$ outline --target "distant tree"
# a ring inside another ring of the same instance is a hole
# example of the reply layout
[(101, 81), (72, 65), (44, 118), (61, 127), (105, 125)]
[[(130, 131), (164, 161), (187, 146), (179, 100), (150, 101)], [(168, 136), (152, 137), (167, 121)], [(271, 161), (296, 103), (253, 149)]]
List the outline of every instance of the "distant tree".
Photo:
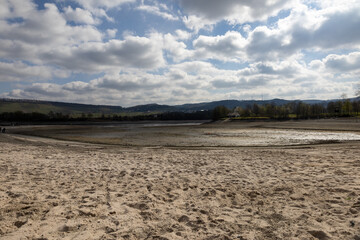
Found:
[(360, 101), (358, 100), (357, 102), (356, 100), (352, 102), (352, 108), (356, 115), (357, 116), (358, 116), (360, 109)]
[(55, 117), (55, 115), (53, 111), (50, 111), (48, 114), (48, 115), (50, 119), (54, 119)]
[(266, 117), (275, 118), (276, 111), (276, 107), (275, 104), (271, 103), (273, 104), (266, 104), (265, 107), (265, 113)]
[(310, 106), (311, 117), (316, 118), (314, 117), (319, 118), (324, 114), (325, 110), (325, 108), (320, 104), (314, 104)]
[(227, 116), (230, 112), (231, 111), (224, 106), (218, 106), (213, 109), (212, 119), (215, 120), (219, 120), (219, 119), (227, 117)]
[(352, 105), (350, 101), (347, 96), (347, 94), (343, 93), (341, 96), (342, 102), (341, 111), (342, 115), (346, 115), (347, 116), (351, 115), (352, 107)]
[(325, 109), (327, 109), (327, 113), (331, 116), (335, 116), (336, 114), (336, 103), (332, 101), (327, 104), (327, 108)]
[(243, 109), (242, 110), (240, 115), (243, 117), (251, 117), (252, 113), (251, 109), (249, 106)]
[(352, 105), (349, 99), (346, 99), (343, 103), (342, 109), (342, 113), (343, 115), (350, 116), (352, 111)]
[(255, 103), (254, 103), (252, 107), (252, 112), (255, 116), (259, 116), (261, 112), (261, 109), (259, 105)]
[(309, 104), (304, 103), (300, 101), (299, 103), (298, 101), (296, 108), (296, 112), (297, 118), (301, 118), (305, 119), (310, 117), (311, 115), (311, 108)]

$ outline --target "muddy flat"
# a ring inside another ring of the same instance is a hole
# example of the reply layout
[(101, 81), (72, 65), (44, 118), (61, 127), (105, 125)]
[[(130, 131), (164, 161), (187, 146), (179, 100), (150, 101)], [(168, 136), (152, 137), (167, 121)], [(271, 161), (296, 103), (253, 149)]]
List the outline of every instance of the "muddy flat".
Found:
[(178, 126), (140, 126), (134, 127), (114, 126), (106, 128), (102, 126), (38, 126), (9, 128), (8, 134), (0, 134), (0, 239), (252, 239), (360, 239), (360, 143), (358, 137), (360, 133), (360, 124), (355, 121), (319, 120), (320, 121), (224, 123)]

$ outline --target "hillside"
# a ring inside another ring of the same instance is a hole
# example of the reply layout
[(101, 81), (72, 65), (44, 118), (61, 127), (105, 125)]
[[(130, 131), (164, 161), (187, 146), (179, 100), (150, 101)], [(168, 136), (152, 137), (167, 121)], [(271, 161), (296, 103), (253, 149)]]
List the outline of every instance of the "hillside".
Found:
[(115, 113), (119, 113), (123, 112), (123, 108), (119, 106), (94, 105), (72, 103), (56, 102), (45, 101), (27, 100), (5, 99), (0, 99), (0, 112), (12, 112), (21, 111), (25, 113), (37, 112), (40, 113), (47, 114), (51, 111), (55, 113), (60, 112), (64, 114), (69, 114), (71, 115), (85, 113), (102, 113), (106, 114)]
[[(0, 112), (12, 112), (21, 111), (25, 113), (37, 112), (40, 113), (47, 114), (51, 111), (55, 113), (60, 113), (74, 115), (85, 113), (99, 114), (142, 113), (159, 112), (157, 113), (166, 112), (191, 112), (207, 110), (211, 110), (218, 106), (224, 106), (231, 110), (236, 107), (240, 107), (244, 108), (255, 103), (259, 105), (273, 104), (277, 106), (283, 105), (293, 101), (281, 99), (263, 100), (227, 100), (208, 102), (190, 104), (176, 105), (175, 106), (167, 105), (151, 104), (141, 105), (125, 108), (119, 106), (97, 105), (70, 103), (45, 101), (14, 99), (0, 99)], [(330, 101), (314, 100), (301, 100), (305, 103), (312, 104), (326, 104)]]

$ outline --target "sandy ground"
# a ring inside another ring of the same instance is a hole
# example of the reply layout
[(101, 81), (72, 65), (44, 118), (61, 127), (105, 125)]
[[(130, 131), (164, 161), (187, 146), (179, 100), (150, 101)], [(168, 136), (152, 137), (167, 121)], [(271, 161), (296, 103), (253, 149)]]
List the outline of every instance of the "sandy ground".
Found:
[(8, 134), (0, 134), (0, 239), (189, 239), (322, 239), (360, 240), (360, 142), (280, 147), (192, 147), (130, 147), (87, 144)]

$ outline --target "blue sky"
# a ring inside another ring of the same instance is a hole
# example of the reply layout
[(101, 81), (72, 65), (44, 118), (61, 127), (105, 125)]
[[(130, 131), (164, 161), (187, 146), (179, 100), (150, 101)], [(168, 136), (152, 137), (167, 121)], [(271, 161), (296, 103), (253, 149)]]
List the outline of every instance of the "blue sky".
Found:
[(360, 80), (360, 2), (356, 0), (301, 0), (169, 0), (165, 1), (151, 0), (52, 0), (5, 0), (0, 2), (0, 97), (128, 106), (151, 103), (172, 104), (192, 103), (228, 99), (270, 99), (274, 98), (297, 99), (324, 99), (339, 98), (343, 93), (352, 98)]

